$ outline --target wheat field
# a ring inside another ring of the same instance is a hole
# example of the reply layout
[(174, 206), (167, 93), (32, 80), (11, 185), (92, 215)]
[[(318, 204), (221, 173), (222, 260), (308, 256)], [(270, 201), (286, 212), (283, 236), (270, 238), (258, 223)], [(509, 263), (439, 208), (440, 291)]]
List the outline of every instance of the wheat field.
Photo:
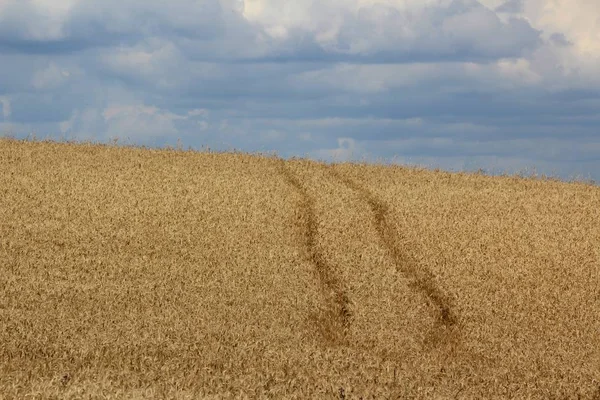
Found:
[(328, 164), (299, 159), (285, 161), (273, 156), (150, 149), (83, 143), (30, 142), (0, 139), (0, 398), (67, 399), (157, 398), (436, 399), (507, 398), (600, 399), (600, 186), (507, 176), (500, 177), (358, 163)]

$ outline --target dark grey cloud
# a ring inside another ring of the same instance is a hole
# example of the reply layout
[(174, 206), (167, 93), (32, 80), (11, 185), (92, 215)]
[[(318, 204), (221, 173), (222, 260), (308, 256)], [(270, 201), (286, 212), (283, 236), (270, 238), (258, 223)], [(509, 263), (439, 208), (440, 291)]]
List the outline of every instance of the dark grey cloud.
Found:
[(574, 44), (568, 40), (564, 34), (560, 33), (554, 33), (550, 36), (550, 40), (554, 45), (564, 47), (572, 46)]
[(154, 0), (143, 1), (123, 0), (106, 0), (101, 2), (81, 1), (68, 11), (63, 20), (52, 19), (32, 2), (11, 2), (5, 7), (0, 15), (0, 48), (16, 52), (49, 54), (78, 52), (87, 48), (127, 45), (143, 42), (146, 38), (155, 36), (178, 40), (190, 39), (199, 41), (214, 40), (224, 35), (227, 16), (232, 10), (224, 10), (218, 0), (195, 1), (191, 0), (174, 0), (167, 4)]

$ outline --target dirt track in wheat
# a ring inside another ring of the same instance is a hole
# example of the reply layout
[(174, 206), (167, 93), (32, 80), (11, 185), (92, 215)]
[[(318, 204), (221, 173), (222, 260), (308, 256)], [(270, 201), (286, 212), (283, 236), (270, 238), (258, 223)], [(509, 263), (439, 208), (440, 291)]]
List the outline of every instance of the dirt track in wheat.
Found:
[(600, 398), (600, 188), (586, 184), (357, 164), (331, 164), (244, 154), (222, 154), (1, 139), (0, 144), (0, 398), (78, 399), (83, 398), (347, 398)]

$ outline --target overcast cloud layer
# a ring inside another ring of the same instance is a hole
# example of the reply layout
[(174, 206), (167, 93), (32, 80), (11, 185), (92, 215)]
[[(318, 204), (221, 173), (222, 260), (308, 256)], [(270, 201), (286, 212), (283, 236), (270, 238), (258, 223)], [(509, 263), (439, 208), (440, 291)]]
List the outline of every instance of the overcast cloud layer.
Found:
[(0, 0), (0, 134), (107, 141), (114, 136), (133, 144), (156, 145), (175, 144), (179, 138), (184, 147), (276, 152), (285, 157), (295, 155), (331, 160), (363, 159), (395, 161), (458, 170), (483, 168), (497, 173), (535, 169), (540, 173), (600, 180), (600, 2), (581, 0), (175, 0)]

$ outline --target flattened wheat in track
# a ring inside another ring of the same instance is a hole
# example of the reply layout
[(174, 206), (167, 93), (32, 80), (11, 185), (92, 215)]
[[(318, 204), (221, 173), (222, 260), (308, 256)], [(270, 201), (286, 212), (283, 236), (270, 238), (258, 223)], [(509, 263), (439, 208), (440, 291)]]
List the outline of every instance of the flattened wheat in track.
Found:
[(334, 266), (329, 265), (317, 244), (318, 228), (317, 219), (314, 208), (315, 200), (311, 197), (298, 178), (285, 166), (285, 162), (281, 159), (280, 170), (285, 179), (302, 197), (299, 207), (298, 219), (302, 230), (303, 246), (309, 259), (314, 266), (328, 303), (325, 314), (317, 317), (319, 330), (326, 341), (335, 344), (345, 343), (350, 324), (351, 314), (348, 296), (336, 275)]
[(369, 207), (373, 215), (373, 223), (382, 242), (386, 247), (393, 259), (398, 271), (406, 275), (411, 281), (411, 286), (422, 295), (426, 298), (429, 303), (433, 306), (436, 320), (438, 325), (446, 329), (453, 328), (457, 323), (457, 318), (446, 295), (438, 288), (430, 271), (418, 267), (416, 261), (406, 254), (401, 251), (396, 244), (396, 238), (399, 234), (388, 221), (389, 207), (368, 190), (349, 178), (344, 176), (336, 171), (334, 165), (330, 169), (333, 175), (358, 194)]

